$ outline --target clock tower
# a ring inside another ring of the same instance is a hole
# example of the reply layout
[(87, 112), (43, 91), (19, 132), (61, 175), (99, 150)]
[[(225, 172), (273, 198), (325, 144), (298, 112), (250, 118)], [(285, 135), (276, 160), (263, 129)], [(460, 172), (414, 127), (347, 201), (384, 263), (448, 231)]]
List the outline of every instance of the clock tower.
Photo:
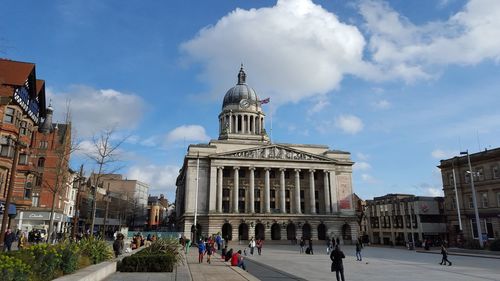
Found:
[(254, 89), (246, 84), (246, 74), (242, 65), (238, 74), (238, 82), (235, 86), (228, 90), (224, 97), (221, 113), (219, 115), (219, 140), (250, 141), (259, 141), (268, 143), (270, 141), (265, 129), (265, 115), (261, 107), (261, 103)]

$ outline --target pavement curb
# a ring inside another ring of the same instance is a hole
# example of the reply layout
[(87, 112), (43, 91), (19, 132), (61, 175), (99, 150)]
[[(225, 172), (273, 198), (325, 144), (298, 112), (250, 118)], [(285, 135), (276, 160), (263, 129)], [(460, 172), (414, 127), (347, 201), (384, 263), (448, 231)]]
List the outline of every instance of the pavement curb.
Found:
[[(452, 252), (448, 252), (448, 255), (461, 256), (477, 257), (482, 258), (496, 259), (500, 259), (500, 256), (488, 255), (474, 254), (462, 253)], [(439, 255), (441, 254), (440, 252), (432, 251), (424, 251), (418, 250), (414, 252), (420, 253), (435, 254)]]

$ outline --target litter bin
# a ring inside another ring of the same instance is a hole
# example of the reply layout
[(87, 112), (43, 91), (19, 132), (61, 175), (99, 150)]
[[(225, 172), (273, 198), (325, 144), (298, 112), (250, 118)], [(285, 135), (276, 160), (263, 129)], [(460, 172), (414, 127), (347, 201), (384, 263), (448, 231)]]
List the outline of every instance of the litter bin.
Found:
[(414, 246), (412, 242), (409, 242), (408, 245), (408, 250), (414, 250)]

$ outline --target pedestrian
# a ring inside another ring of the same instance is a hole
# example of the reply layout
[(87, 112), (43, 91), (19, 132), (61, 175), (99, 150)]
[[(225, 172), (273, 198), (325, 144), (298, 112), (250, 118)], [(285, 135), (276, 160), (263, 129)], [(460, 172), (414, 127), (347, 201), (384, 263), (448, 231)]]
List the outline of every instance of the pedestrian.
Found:
[(211, 264), (211, 257), (213, 248), (213, 244), (210, 242), (206, 244), (206, 247), (205, 252), (207, 255), (207, 263)]
[(259, 255), (261, 255), (263, 244), (263, 240), (259, 238), (256, 243), (257, 250)]
[(191, 246), (191, 240), (188, 238), (186, 238), (185, 243), (185, 254), (188, 254), (189, 250), (189, 249)]
[(336, 243), (335, 239), (332, 235), (331, 244), (331, 246), (332, 252), (334, 248), (335, 250)]
[(336, 239), (336, 245), (340, 246), (340, 240), (338, 236)]
[(332, 251), (330, 255), (330, 259), (332, 260), (331, 269), (332, 272), (336, 271), (336, 277), (337, 281), (345, 281), (344, 272), (343, 261), (341, 260), (345, 258), (345, 257), (344, 253), (340, 250), (338, 243), (333, 251)]
[(362, 246), (359, 242), (359, 240), (356, 244), (356, 255), (357, 261), (362, 261), (361, 251), (362, 247)]
[(301, 254), (304, 253), (305, 242), (303, 238), (301, 238), (300, 241), (299, 245), (300, 247), (300, 252)]
[(446, 265), (447, 261), (448, 262), (448, 266), (451, 266), (452, 264), (447, 258), (447, 250), (444, 245), (441, 245), (441, 248), (442, 260), (440, 264), (442, 265)]
[(327, 241), (326, 243), (327, 249), (326, 247), (327, 256), (330, 252), (331, 248), (331, 241), (328, 237), (326, 240)]
[(221, 250), (222, 238), (220, 234), (221, 233), (218, 233), (215, 239), (217, 246), (217, 250)]
[(309, 238), (309, 244), (310, 254), (313, 255), (314, 254), (313, 251), (313, 247), (312, 240), (313, 239)]
[(253, 237), (252, 237), (249, 243), (250, 253), (252, 256), (254, 253), (254, 249), (256, 245), (256, 243)]
[(205, 251), (206, 250), (204, 241), (200, 239), (198, 243), (199, 259), (199, 263), (202, 263), (203, 261), (203, 259)]
[(224, 262), (225, 259), (225, 256), (227, 252), (227, 244), (221, 251), (221, 258)]
[(116, 238), (113, 244), (113, 250), (115, 254), (115, 257), (117, 257), (123, 253), (124, 245), (124, 235), (120, 233), (117, 233)]
[(11, 229), (7, 229), (5, 233), (4, 240), (4, 251), (9, 251), (10, 253), (12, 244), (14, 242), (16, 237), (15, 235), (16, 234), (12, 232)]
[[(233, 253), (233, 249), (231, 248), (230, 250), (226, 252), (225, 257), (225, 262), (227, 262), (231, 260)], [(227, 249), (227, 244), (226, 247)]]
[(21, 231), (20, 236), (18, 240), (18, 249), (22, 250), (23, 249), (27, 246), (27, 240), (26, 236), (24, 232), (22, 232)]

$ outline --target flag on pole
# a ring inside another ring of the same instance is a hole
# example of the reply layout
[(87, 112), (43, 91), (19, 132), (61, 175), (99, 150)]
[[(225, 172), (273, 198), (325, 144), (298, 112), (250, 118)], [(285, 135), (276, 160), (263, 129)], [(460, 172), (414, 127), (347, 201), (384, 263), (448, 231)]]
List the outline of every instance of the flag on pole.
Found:
[(270, 102), (270, 97), (267, 98), (262, 100), (260, 100), (260, 104), (266, 104)]

